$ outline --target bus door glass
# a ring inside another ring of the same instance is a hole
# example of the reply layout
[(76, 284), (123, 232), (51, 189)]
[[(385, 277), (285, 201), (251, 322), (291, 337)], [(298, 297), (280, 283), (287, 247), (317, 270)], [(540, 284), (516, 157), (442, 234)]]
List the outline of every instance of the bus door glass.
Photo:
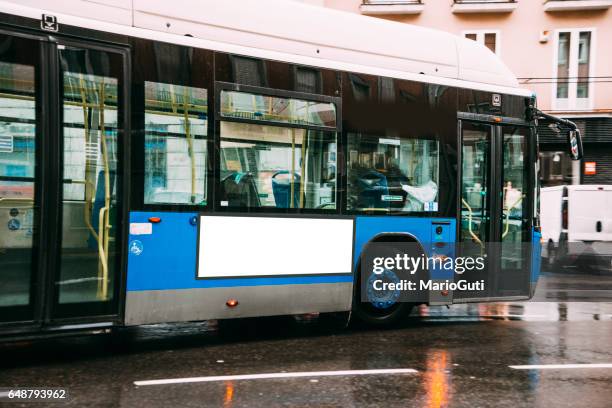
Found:
[[(491, 173), (491, 143), (494, 128), (490, 125), (462, 122), (461, 135), (461, 155), (462, 161), (460, 207), (460, 235), (459, 240), (463, 257), (487, 257), (486, 244), (490, 241), (491, 219), (490, 197)], [(460, 278), (475, 282), (483, 279), (488, 279), (489, 267), (482, 271), (470, 270), (470, 276), (463, 276)], [(482, 293), (455, 292), (454, 297), (481, 297)]]
[(39, 229), (39, 214), (40, 204), (39, 183), (40, 166), (39, 141), (36, 135), (40, 133), (40, 70), (41, 46), (38, 40), (21, 38), (0, 33), (0, 322), (35, 320), (34, 313), (37, 283), (37, 240)]
[(123, 135), (120, 124), (122, 116), (121, 105), (123, 70), (123, 55), (118, 52), (67, 45), (58, 45), (59, 79), (62, 125), (60, 133), (61, 181), (61, 200), (59, 209), (61, 222), (58, 269), (54, 277), (56, 290), (53, 308), (53, 317), (65, 317), (98, 314), (112, 314), (119, 267), (118, 257), (120, 233), (120, 193), (121, 183), (119, 167), (120, 145)]
[(531, 187), (529, 181), (529, 152), (528, 148), (529, 128), (518, 126), (500, 126), (500, 136), (502, 140), (501, 152), (502, 156), (501, 177), (500, 177), (502, 193), (500, 228), (501, 238), (501, 272), (498, 280), (500, 295), (524, 295), (529, 276), (529, 232), (529, 204), (533, 201), (528, 198)]

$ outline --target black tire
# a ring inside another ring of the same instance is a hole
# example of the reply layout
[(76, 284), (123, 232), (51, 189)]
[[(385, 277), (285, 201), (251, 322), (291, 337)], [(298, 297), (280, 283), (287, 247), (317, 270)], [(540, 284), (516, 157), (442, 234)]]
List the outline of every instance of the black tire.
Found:
[(376, 327), (392, 327), (405, 320), (405, 319), (410, 313), (416, 304), (413, 303), (399, 303), (387, 309), (377, 309), (369, 303), (362, 302), (357, 298), (353, 308), (353, 316), (361, 322), (369, 326)]
[[(401, 300), (388, 307), (383, 307), (377, 306), (373, 303), (367, 301), (363, 301), (362, 292), (362, 286), (361, 259), (357, 266), (357, 276), (355, 280), (355, 291), (353, 299), (353, 314), (356, 319), (367, 325), (377, 327), (388, 327), (393, 326), (405, 320), (417, 303), (412, 303), (405, 300)], [(392, 256), (398, 252), (393, 249), (392, 240), (389, 244), (389, 254)], [(421, 247), (419, 253), (423, 252)], [(420, 278), (425, 278), (421, 274)], [(402, 279), (401, 275), (397, 278)]]

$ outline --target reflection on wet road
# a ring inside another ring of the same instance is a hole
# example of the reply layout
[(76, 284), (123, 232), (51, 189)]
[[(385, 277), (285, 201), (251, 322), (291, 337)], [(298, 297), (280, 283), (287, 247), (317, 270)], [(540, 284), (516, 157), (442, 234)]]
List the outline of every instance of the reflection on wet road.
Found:
[[(612, 364), (612, 303), (557, 303), (508, 303), (457, 305), (450, 307), (420, 307), (405, 325), (391, 330), (351, 329), (331, 333), (324, 330), (314, 317), (297, 319), (281, 318), (247, 321), (235, 332), (224, 334), (215, 322), (156, 325), (126, 330), (112, 342), (105, 336), (43, 341), (0, 346), (0, 386), (59, 386), (67, 388), (70, 394), (69, 406), (165, 407), (170, 406), (227, 407), (322, 406), (360, 407), (364, 406), (471, 407), (574, 406), (609, 407), (612, 396), (612, 367), (564, 366), (568, 364)], [(162, 380), (250, 375), (250, 380), (230, 377), (207, 381), (136, 386), (135, 381)], [(508, 366), (562, 364), (565, 369), (513, 369)], [(402, 372), (372, 372), (389, 369), (417, 370)], [(318, 376), (310, 372), (336, 373)], [(292, 373), (308, 373), (292, 379)], [(272, 378), (264, 378), (271, 373), (280, 373)], [(351, 372), (337, 376), (339, 370)]]

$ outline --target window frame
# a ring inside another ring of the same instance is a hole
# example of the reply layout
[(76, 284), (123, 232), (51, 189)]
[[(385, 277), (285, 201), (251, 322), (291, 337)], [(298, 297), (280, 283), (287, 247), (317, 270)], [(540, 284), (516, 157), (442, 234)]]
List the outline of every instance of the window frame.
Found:
[[(383, 216), (387, 217), (392, 216), (427, 217), (439, 217), (442, 211), (440, 197), (440, 188), (436, 195), (438, 208), (434, 211), (430, 210), (416, 211), (404, 211), (400, 210), (386, 211), (351, 209), (348, 205), (349, 188), (348, 179), (349, 157), (350, 152), (348, 150), (350, 144), (349, 137), (353, 134), (359, 134), (359, 132), (348, 131), (343, 133), (345, 151), (344, 152), (345, 159), (344, 176), (345, 180), (344, 199), (342, 213), (353, 216)], [(441, 161), (444, 159), (443, 154), (442, 140), (438, 137), (404, 137), (404, 139), (415, 140), (423, 140), (432, 141), (437, 144), (438, 154), (438, 164), (437, 168), (438, 182), (438, 189), (440, 186), (440, 180), (442, 171)], [(364, 132), (360, 134), (372, 137), (381, 138), (385, 136), (372, 134), (373, 133)], [(401, 135), (398, 140), (402, 139)]]
[[(137, 62), (132, 64), (131, 75), (131, 92), (129, 102), (131, 106), (131, 139), (129, 143), (130, 148), (133, 153), (129, 162), (131, 180), (130, 184), (129, 211), (156, 212), (194, 213), (210, 212), (213, 206), (209, 203), (213, 198), (213, 192), (212, 185), (214, 174), (212, 166), (214, 121), (211, 113), (214, 108), (213, 86), (214, 68), (214, 51), (207, 49), (173, 43), (167, 43), (178, 49), (185, 49), (193, 53), (190, 65), (180, 66), (172, 71), (172, 76), (163, 75), (154, 70), (147, 70), (137, 69), (141, 65), (157, 58), (152, 51), (153, 45), (159, 41), (132, 37), (132, 61)], [(145, 203), (145, 166), (144, 162), (145, 152), (145, 82), (151, 82), (176, 85), (195, 88), (206, 89), (208, 112), (207, 118), (206, 157), (207, 201), (206, 205), (186, 203)], [(197, 65), (199, 77), (182, 78), (178, 76), (180, 70), (194, 70)]]
[[(341, 119), (341, 98), (324, 95), (314, 94), (253, 86), (243, 85), (217, 81), (214, 86), (215, 98), (215, 122), (224, 121), (233, 122), (290, 128), (296, 128), (319, 131), (338, 132), (342, 132)], [(329, 103), (334, 104), (336, 108), (336, 127), (328, 126), (297, 124), (278, 122), (267, 120), (256, 120), (241, 118), (223, 117), (220, 110), (221, 96), (222, 91), (229, 91), (253, 94), (259, 96), (264, 96), (304, 100), (303, 101)]]
[[(551, 91), (552, 110), (560, 111), (573, 110), (592, 110), (594, 107), (595, 95), (594, 97), (595, 87), (592, 80), (588, 80), (588, 98), (577, 98), (578, 81), (577, 80), (579, 68), (579, 50), (580, 34), (584, 32), (590, 32), (589, 56), (589, 65), (588, 78), (595, 77), (596, 55), (594, 51), (596, 47), (596, 27), (584, 27), (582, 28), (563, 28), (555, 29), (554, 34), (553, 50), (552, 71), (553, 84)], [(557, 98), (558, 74), (558, 66), (560, 34), (566, 32), (570, 34), (570, 39), (568, 61), (568, 77), (576, 80), (568, 80), (568, 98)]]
[[(211, 117), (210, 113), (211, 107), (211, 92), (210, 88), (202, 88), (191, 85), (184, 85), (173, 83), (144, 80), (144, 87), (148, 83), (152, 83), (158, 85), (178, 86), (186, 88), (198, 89), (206, 91), (207, 120), (206, 129), (207, 132), (206, 137), (198, 140), (204, 140), (206, 150), (204, 154), (206, 162), (206, 172), (204, 175), (204, 192), (207, 204), (186, 203), (147, 202), (145, 199), (146, 193), (146, 164), (143, 168), (142, 181), (142, 203), (145, 211), (166, 210), (182, 212), (186, 212), (194, 209), (201, 211), (211, 208), (209, 203), (212, 196), (210, 186), (212, 174), (209, 161), (211, 156), (210, 154), (212, 134), (211, 133)], [(142, 137), (143, 147), (142, 151), (143, 159), (146, 155), (146, 143), (147, 131), (145, 122), (142, 132)], [(146, 119), (146, 101), (143, 102), (143, 119)], [(146, 88), (142, 94), (146, 97)]]
[[(318, 214), (339, 215), (342, 209), (344, 192), (346, 160), (341, 152), (345, 147), (342, 129), (342, 98), (333, 96), (292, 91), (218, 81), (214, 81), (214, 127), (215, 131), (212, 139), (214, 143), (213, 173), (213, 202), (211, 208), (214, 212), (231, 213), (254, 213), (279, 215), (284, 214)], [(336, 135), (336, 160), (337, 171), (336, 176), (335, 209), (299, 208), (251, 207), (229, 207), (221, 206), (219, 201), (221, 184), (220, 185), (221, 167), (221, 122), (226, 122), (269, 126), (283, 128), (291, 128), (333, 133)], [(336, 121), (336, 127), (285, 123), (266, 120), (257, 120), (241, 118), (225, 117), (221, 115), (221, 91), (230, 91), (248, 93), (263, 96), (297, 99), (313, 102), (331, 103), (335, 105)]]
[(469, 33), (477, 36), (475, 42), (482, 45), (486, 47), (485, 42), (485, 34), (495, 34), (495, 49), (494, 54), (501, 58), (501, 30), (495, 29), (481, 29), (479, 30), (463, 30), (460, 35), (465, 39), (470, 39), (466, 37)]

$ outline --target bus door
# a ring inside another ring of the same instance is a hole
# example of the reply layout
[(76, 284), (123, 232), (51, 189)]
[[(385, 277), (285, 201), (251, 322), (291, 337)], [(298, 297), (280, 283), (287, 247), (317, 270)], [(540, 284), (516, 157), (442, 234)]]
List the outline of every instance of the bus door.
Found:
[(118, 314), (118, 288), (121, 265), (119, 261), (122, 218), (123, 160), (125, 138), (124, 89), (126, 70), (126, 53), (122, 50), (92, 44), (63, 41), (55, 37), (37, 36), (0, 30), (0, 330), (4, 332), (30, 330), (55, 325), (102, 320), (108, 321)]
[(482, 271), (472, 270), (455, 278), (474, 282), (485, 280), (485, 290), (466, 292), (455, 292), (454, 299), (519, 298), (529, 296), (530, 256), (529, 245), (531, 189), (529, 185), (530, 158), (529, 141), (530, 127), (508, 125), (462, 120), (460, 124), (461, 154), (461, 179), (459, 223), (459, 251), (465, 256), (484, 258), (485, 267)]

